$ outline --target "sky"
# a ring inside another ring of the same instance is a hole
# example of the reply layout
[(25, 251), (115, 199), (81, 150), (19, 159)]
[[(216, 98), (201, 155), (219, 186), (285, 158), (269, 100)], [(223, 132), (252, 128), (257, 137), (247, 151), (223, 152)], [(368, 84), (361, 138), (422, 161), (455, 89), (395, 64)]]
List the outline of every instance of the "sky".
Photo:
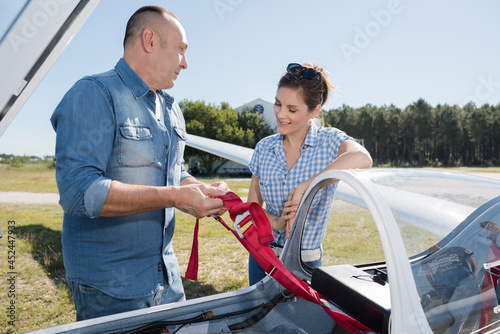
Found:
[[(114, 67), (123, 54), (123, 37), (126, 23), (135, 10), (146, 4), (159, 5), (176, 14), (185, 28), (189, 45), (187, 52), (188, 68), (181, 72), (173, 88), (167, 92), (177, 99), (202, 100), (216, 105), (227, 101), (234, 109), (259, 97), (273, 104), (276, 91), (276, 84), (290, 62), (314, 62), (328, 70), (338, 90), (325, 105), (325, 110), (345, 105), (359, 107), (369, 104), (379, 106), (392, 104), (402, 109), (422, 98), (432, 105), (445, 104), (462, 106), (471, 100), (478, 105), (486, 103), (497, 105), (500, 101), (500, 23), (500, 1), (365, 0), (353, 1), (321, 0), (199, 0), (187, 1), (101, 0), (95, 10), (0, 138), (0, 153), (42, 156), (54, 154), (55, 135), (49, 120), (53, 111), (65, 93), (77, 80), (86, 75), (103, 72)], [(9, 0), (0, 0), (0, 22), (4, 22), (14, 2)], [(0, 25), (0, 34), (6, 29)]]

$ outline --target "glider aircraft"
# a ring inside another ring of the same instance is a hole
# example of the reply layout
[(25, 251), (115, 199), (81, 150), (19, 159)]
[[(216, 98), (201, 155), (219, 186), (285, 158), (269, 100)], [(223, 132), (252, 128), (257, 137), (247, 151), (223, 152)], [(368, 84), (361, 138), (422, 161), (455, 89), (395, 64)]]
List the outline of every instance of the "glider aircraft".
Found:
[[(416, 169), (374, 169), (368, 170), (342, 170), (323, 173), (309, 188), (301, 202), (292, 233), (279, 259), (287, 269), (323, 296), (330, 309), (348, 316), (371, 329), (366, 333), (500, 333), (499, 295), (497, 285), (500, 268), (500, 182), (492, 179), (445, 172)], [(276, 280), (268, 276), (254, 285), (240, 290), (44, 329), (34, 332), (40, 334), (71, 333), (235, 333), (239, 332), (264, 333), (281, 324), (292, 324), (310, 333), (340, 333), (340, 326), (319, 305), (295, 296)], [(98, 4), (99, 0), (38, 1), (26, 1), (0, 41), (2, 76), (0, 83), (0, 135), (3, 133), (38, 84)], [(301, 239), (309, 208), (324, 183), (337, 179), (339, 184), (323, 245), (324, 265), (318, 268), (308, 268), (301, 259)], [(250, 161), (253, 150), (188, 134), (187, 145), (206, 151), (245, 165)], [(336, 239), (336, 234), (350, 227), (354, 242)], [(353, 263), (352, 258), (363, 259), (363, 263)], [(348, 218), (338, 218), (341, 212), (346, 213)]]

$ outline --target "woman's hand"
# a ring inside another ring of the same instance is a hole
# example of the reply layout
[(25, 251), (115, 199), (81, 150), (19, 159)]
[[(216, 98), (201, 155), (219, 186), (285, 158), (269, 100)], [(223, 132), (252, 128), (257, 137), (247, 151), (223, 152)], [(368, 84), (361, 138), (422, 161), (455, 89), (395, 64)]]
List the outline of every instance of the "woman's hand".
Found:
[(308, 187), (312, 181), (312, 179), (299, 184), (295, 190), (291, 192), (292, 197), (291, 200), (296, 202), (300, 203), (300, 202)]
[(288, 200), (285, 204), (286, 206), (286, 203), (293, 203), (295, 206), (293, 217), (290, 217), (286, 222), (286, 232), (285, 239), (288, 239), (293, 229), (294, 220), (296, 211), (297, 211), (302, 198), (306, 191), (312, 181), (312, 179), (310, 179), (298, 185), (296, 189), (292, 190), (292, 191), (289, 196)]
[(275, 218), (271, 220), (271, 226), (273, 230), (281, 231), (285, 230), (287, 226), (287, 222), (294, 219), (296, 212), (298, 208), (298, 202), (292, 200), (293, 195), (296, 190), (292, 190), (288, 197), (288, 200), (284, 203), (284, 207), (281, 216), (272, 216)]
[(297, 210), (300, 203), (301, 196), (297, 196), (297, 189), (292, 190), (289, 195), (288, 200), (284, 206), (282, 217), (284, 221), (284, 229), (286, 230), (285, 239), (286, 240), (288, 239), (293, 228), (293, 225)]

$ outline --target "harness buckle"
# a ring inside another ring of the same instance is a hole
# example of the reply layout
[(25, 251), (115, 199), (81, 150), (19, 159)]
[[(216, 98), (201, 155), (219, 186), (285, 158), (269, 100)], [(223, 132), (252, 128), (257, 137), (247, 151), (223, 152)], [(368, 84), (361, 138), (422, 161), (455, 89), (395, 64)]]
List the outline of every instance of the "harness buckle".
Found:
[(241, 228), (240, 224), (244, 219), (250, 215), (250, 213), (248, 210), (236, 216), (234, 222), (233, 226), (236, 232), (241, 239), (244, 239), (244, 236), (240, 229)]

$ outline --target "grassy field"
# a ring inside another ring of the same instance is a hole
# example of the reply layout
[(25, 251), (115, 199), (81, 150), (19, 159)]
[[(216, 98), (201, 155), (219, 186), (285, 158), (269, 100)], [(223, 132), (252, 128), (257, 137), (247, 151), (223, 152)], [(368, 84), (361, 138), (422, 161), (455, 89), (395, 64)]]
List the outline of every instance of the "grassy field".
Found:
[[(0, 327), (7, 333), (23, 333), (75, 321), (75, 310), (65, 281), (61, 247), (62, 209), (57, 205), (25, 205), (0, 203), (0, 231), (4, 232), (0, 244), (0, 273), (3, 281), (0, 287)], [(247, 271), (247, 253), (232, 235), (213, 219), (206, 218), (201, 221), (199, 241), (200, 245), (200, 263), (199, 280), (195, 282), (184, 280), (186, 295), (188, 299), (237, 289), (248, 286)], [(326, 263), (333, 264), (348, 260), (352, 264), (380, 260), (383, 256), (379, 238), (372, 238), (378, 234), (366, 212), (353, 210), (340, 211), (334, 215), (335, 232), (324, 241)], [(25, 167), (18, 169), (0, 166), (0, 191), (57, 192), (53, 168)], [(181, 272), (185, 272), (191, 248), (193, 230), (195, 218), (178, 211), (174, 246), (181, 268)], [(246, 196), (250, 180), (227, 180), (231, 189), (241, 196)], [(9, 315), (15, 316), (15, 326), (9, 323)], [(357, 253), (362, 253), (364, 258), (352, 257)], [(13, 231), (15, 225), (15, 232), (9, 241), (9, 233)], [(374, 244), (367, 244), (366, 240), (374, 240)], [(209, 184), (216, 180), (203, 180)], [(15, 255), (15, 258), (8, 259), (8, 255)], [(11, 304), (16, 308), (10, 312)], [(226, 213), (225, 220), (230, 221)], [(477, 172), (485, 172), (483, 168)]]
[(58, 193), (55, 177), (55, 169), (50, 169), (44, 166), (30, 166), (18, 168), (12, 168), (7, 165), (0, 165), (0, 191), (17, 191), (40, 192)]

